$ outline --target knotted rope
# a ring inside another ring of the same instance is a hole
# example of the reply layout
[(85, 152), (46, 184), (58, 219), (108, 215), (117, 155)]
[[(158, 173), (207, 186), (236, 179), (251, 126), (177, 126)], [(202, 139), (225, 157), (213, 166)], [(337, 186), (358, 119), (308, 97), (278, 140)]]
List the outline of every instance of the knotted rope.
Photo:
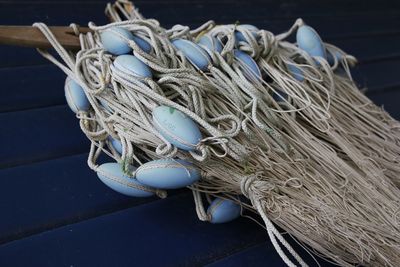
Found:
[[(355, 59), (332, 45), (325, 45), (329, 54), (341, 53), (342, 57), (331, 65), (323, 58), (312, 57), (295, 45), (284, 40), (304, 23), (299, 19), (288, 32), (276, 36), (262, 29), (255, 33), (237, 25), (216, 25), (211, 21), (194, 30), (178, 25), (169, 30), (162, 28), (156, 20), (146, 20), (132, 7), (130, 13), (122, 7), (123, 1), (107, 7), (107, 14), (117, 22), (103, 26), (89, 25), (94, 33), (80, 34), (81, 50), (75, 55), (65, 50), (44, 24), (34, 23), (46, 36), (64, 63), (59, 61), (45, 51), (38, 51), (81, 85), (91, 105), (91, 110), (77, 113), (82, 130), (92, 142), (87, 165), (97, 171), (96, 161), (101, 153), (105, 153), (120, 163), (141, 165), (148, 160), (167, 157), (174, 157), (191, 161), (204, 174), (201, 181), (191, 186), (200, 220), (209, 221), (210, 217), (203, 207), (202, 194), (232, 199), (246, 209), (260, 214), (274, 247), (287, 265), (296, 266), (284, 253), (278, 241), (285, 247), (301, 266), (307, 266), (276, 229), (272, 221), (320, 254), (344, 266), (355, 264), (394, 266), (400, 261), (399, 189), (398, 166), (400, 151), (399, 123), (373, 104), (357, 89), (349, 74), (349, 65), (354, 64)], [(136, 57), (152, 70), (153, 78), (141, 78), (113, 65), (114, 57), (104, 51), (98, 33), (116, 26), (127, 29), (148, 42), (152, 48), (152, 53), (146, 53), (132, 40), (125, 39)], [(151, 118), (153, 109), (161, 105), (166, 105), (185, 114), (199, 125), (204, 137), (193, 152), (180, 151), (158, 132)], [(170, 43), (172, 39), (181, 38), (195, 42), (204, 33), (224, 41), (221, 53), (208, 50), (211, 60), (207, 70), (201, 71)], [(251, 69), (233, 55), (236, 48), (249, 54), (256, 61), (262, 75), (257, 77)], [(118, 154), (108, 141), (109, 135), (121, 141), (123, 148), (122, 155)], [(289, 65), (301, 69), (304, 80), (298, 81), (289, 70)], [(240, 32), (246, 40), (236, 45), (235, 32)], [(159, 196), (166, 197), (165, 191), (155, 190)], [(121, 22), (120, 13), (129, 19)], [(345, 74), (335, 73), (337, 69), (343, 69)], [(238, 198), (243, 193), (249, 200)], [(118, 14), (113, 8), (124, 10)], [(280, 100), (275, 100), (273, 95), (278, 95)], [(138, 188), (144, 190), (154, 190), (144, 187)]]

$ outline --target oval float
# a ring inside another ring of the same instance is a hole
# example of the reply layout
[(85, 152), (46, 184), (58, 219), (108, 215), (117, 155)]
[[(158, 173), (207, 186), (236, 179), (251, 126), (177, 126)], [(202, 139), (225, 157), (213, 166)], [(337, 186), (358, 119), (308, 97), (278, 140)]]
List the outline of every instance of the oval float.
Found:
[(80, 111), (86, 111), (90, 108), (90, 104), (85, 93), (83, 88), (71, 78), (67, 76), (65, 83), (65, 95), (67, 103), (71, 110), (76, 113)]
[(290, 72), (295, 79), (299, 81), (303, 81), (304, 79), (303, 73), (301, 69), (298, 67), (294, 65), (288, 64), (287, 65), (288, 71)]
[(130, 40), (133, 40), (141, 49), (147, 53), (151, 52), (151, 45), (146, 41), (140, 37), (133, 34), (128, 30), (124, 28), (120, 27), (112, 27), (105, 30), (100, 34), (101, 41), (104, 49), (109, 52), (115, 55), (119, 55), (126, 54), (132, 51), (132, 49), (129, 45), (126, 40), (123, 39), (120, 35)]
[(343, 59), (343, 54), (338, 51), (333, 52), (335, 53), (327, 52), (327, 59), (328, 63), (332, 66), (334, 64), (335, 60), (336, 57), (336, 60), (340, 63)]
[(209, 49), (209, 50), (214, 51), (218, 53), (220, 53), (223, 49), (221, 42), (215, 37), (207, 35), (203, 35), (198, 42), (198, 44), (202, 45)]
[(113, 111), (106, 101), (102, 99), (99, 99), (99, 101), (102, 107), (110, 113), (113, 113)]
[[(243, 29), (250, 31), (253, 36), (253, 37), (257, 39), (258, 36), (257, 33), (259, 30), (258, 28), (253, 25), (247, 24), (241, 24), (243, 25), (239, 25), (235, 28), (242, 30)], [(246, 39), (242, 32), (236, 30), (235, 33), (236, 42), (242, 42), (240, 41), (247, 42), (247, 40)]]
[(198, 126), (192, 119), (180, 111), (174, 108), (166, 106), (159, 106), (153, 110), (152, 116), (154, 125), (161, 135), (166, 139), (172, 144), (181, 149), (188, 151), (194, 150), (202, 138), (202, 136)]
[[(101, 181), (109, 187), (114, 190), (120, 193), (128, 196), (139, 197), (148, 197), (154, 195), (154, 193), (146, 191), (136, 188), (136, 186), (144, 186), (134, 179), (129, 177), (123, 173), (121, 165), (117, 163), (113, 162), (114, 163), (105, 163), (99, 166), (97, 170), (97, 174)], [(132, 166), (129, 167), (133, 171), (135, 168)]]
[(114, 67), (119, 70), (127, 74), (144, 78), (150, 78), (152, 77), (152, 73), (149, 67), (133, 55), (121, 55), (117, 57), (116, 57), (113, 63)]
[(242, 66), (244, 69), (244, 76), (250, 80), (256, 79), (257, 80), (261, 80), (262, 78), (261, 72), (257, 64), (251, 56), (250, 56), (246, 53), (239, 50), (234, 50), (234, 55), (239, 62), (245, 65), (246, 66)]
[(280, 90), (278, 90), (279, 92), (279, 96), (278, 93), (275, 92), (274, 91), (272, 96), (273, 98), (276, 102), (284, 102), (288, 100), (289, 98), (289, 96), (284, 92)]
[(241, 213), (241, 206), (233, 202), (234, 201), (218, 198), (216, 198), (211, 204), (208, 209), (207, 213), (210, 217), (210, 222), (215, 224), (220, 223), (224, 223), (229, 222), (239, 217)]
[(205, 71), (211, 62), (210, 58), (206, 51), (198, 45), (190, 41), (183, 39), (177, 39), (172, 41), (172, 44), (186, 56), (190, 62), (199, 68), (200, 70)]
[(139, 182), (151, 187), (162, 189), (175, 189), (184, 187), (192, 184), (200, 179), (200, 173), (198, 169), (190, 163), (183, 160), (177, 159), (161, 159), (152, 161), (151, 161), (139, 167), (136, 172), (136, 178)]
[(322, 41), (320, 37), (317, 33), (312, 27), (305, 25), (302, 26), (298, 28), (296, 36), (298, 46), (309, 54), (310, 56), (315, 57), (322, 57), (326, 59), (326, 53), (325, 48)]
[(111, 144), (116, 151), (120, 154), (122, 154), (123, 148), (122, 149), (122, 144), (119, 140), (112, 138), (114, 137), (109, 136), (108, 138)]

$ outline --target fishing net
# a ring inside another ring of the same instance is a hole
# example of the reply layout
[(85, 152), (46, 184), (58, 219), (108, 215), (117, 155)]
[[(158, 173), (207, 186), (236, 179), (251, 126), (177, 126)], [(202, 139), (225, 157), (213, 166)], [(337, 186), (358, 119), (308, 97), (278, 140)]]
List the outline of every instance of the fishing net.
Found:
[[(279, 226), (315, 253), (343, 266), (358, 264), (376, 266), (397, 266), (400, 261), (399, 186), (400, 124), (382, 109), (374, 105), (357, 87), (351, 77), (349, 67), (357, 62), (354, 58), (331, 44), (323, 43), (324, 56), (317, 56), (297, 43), (291, 43), (286, 40), (301, 29), (317, 34), (300, 19), (285, 33), (275, 35), (269, 31), (242, 24), (216, 25), (212, 20), (195, 29), (180, 25), (165, 30), (155, 19), (145, 19), (129, 2), (120, 1), (106, 7), (107, 14), (115, 22), (102, 26), (89, 23), (92, 32), (80, 34), (78, 25), (71, 25), (80, 38), (81, 50), (76, 53), (66, 50), (60, 45), (47, 26), (41, 23), (33, 24), (44, 33), (58, 54), (58, 59), (47, 51), (38, 50), (82, 87), (90, 106), (87, 110), (76, 110), (81, 129), (91, 142), (88, 164), (95, 172), (102, 167), (96, 162), (101, 154), (106, 154), (118, 162), (125, 175), (136, 183), (128, 184), (139, 190), (164, 197), (168, 194), (163, 188), (155, 188), (136, 181), (137, 172), (148, 162), (159, 159), (173, 159), (177, 168), (194, 168), (201, 173), (201, 179), (188, 186), (193, 192), (197, 214), (202, 221), (212, 221), (212, 212), (207, 212), (205, 206), (216, 198), (229, 200), (239, 206), (242, 214), (249, 214), (254, 218), (260, 215), (271, 240), (279, 254), (288, 266), (308, 266), (285, 240), (274, 225)], [(172, 138), (161, 131), (154, 114), (156, 109), (178, 115), (200, 127), (201, 138), (197, 144), (187, 144), (181, 137)], [(149, 69), (130, 69), (116, 60), (117, 56), (105, 50), (102, 35), (106, 32), (116, 36), (130, 47), (129, 53)], [(140, 39), (129, 39), (120, 32), (121, 27)], [(121, 143), (120, 152), (112, 142), (116, 140)], [(195, 49), (197, 57), (193, 57), (189, 49)], [(292, 255), (287, 257), (284, 247)], [(199, 40), (206, 37), (208, 44)], [(190, 167), (178, 160), (191, 163)]]

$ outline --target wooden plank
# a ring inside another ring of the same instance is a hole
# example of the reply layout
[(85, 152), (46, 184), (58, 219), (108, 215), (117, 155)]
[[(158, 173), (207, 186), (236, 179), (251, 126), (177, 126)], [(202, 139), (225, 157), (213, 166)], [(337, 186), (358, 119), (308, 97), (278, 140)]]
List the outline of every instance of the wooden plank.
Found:
[[(0, 0), (1, 4), (24, 3), (34, 5), (39, 5), (55, 3), (65, 3), (74, 4), (83, 2), (98, 3), (102, 3), (106, 4), (110, 2), (109, 0)], [(300, 4), (304, 5), (306, 4), (311, 6), (314, 4), (321, 4), (321, 2), (317, 0), (281, 0), (282, 5)], [(132, 1), (135, 5), (140, 6), (148, 4), (148, 5), (165, 4), (165, 0), (135, 0)], [(345, 6), (350, 4), (348, 0), (326, 0), (323, 2), (327, 5), (334, 3), (338, 5)], [(249, 0), (245, 3), (258, 4), (269, 4), (277, 1), (272, 0)], [(202, 4), (215, 3), (215, 0), (190, 0), (190, 3), (195, 4)], [(394, 5), (399, 1), (395, 0), (384, 0), (380, 2), (380, 6), (390, 6)], [(180, 4), (184, 4), (188, 2), (187, 0), (168, 0), (169, 4), (179, 5)], [(242, 3), (242, 0), (218, 0), (218, 3)], [(363, 3), (368, 3), (368, 1), (356, 0), (352, 0), (351, 2), (356, 4)]]
[(28, 109), (44, 107), (56, 105), (65, 105), (64, 86), (65, 74), (54, 65), (46, 64), (46, 65), (12, 68), (6, 68), (0, 69), (0, 80), (3, 81), (2, 86), (3, 90), (0, 90), (0, 112), (9, 112), (24, 109)]
[[(326, 14), (334, 14), (338, 15), (347, 14), (374, 13), (391, 10), (400, 7), (399, 1), (381, 1), (379, 5), (370, 1), (357, 0), (347, 1), (335, 1), (331, 0), (329, 1), (303, 0), (299, 1), (293, 0), (288, 0), (276, 2), (272, 0), (244, 1), (231, 1), (227, 0), (219, 1), (214, 1), (208, 0), (204, 1), (198, 0), (186, 1), (182, 0), (164, 1), (160, 0), (154, 1), (145, 1), (133, 1), (135, 6), (141, 9), (158, 9), (166, 7), (174, 7), (178, 8), (191, 6), (196, 8), (204, 6), (208, 6), (215, 8), (219, 5), (224, 5), (225, 13), (234, 12), (236, 12), (235, 8), (239, 7), (245, 7), (249, 6), (253, 7), (269, 9), (269, 12), (275, 12), (280, 14), (280, 16), (290, 16), (294, 14), (311, 14), (319, 16)], [(60, 1), (42, 1), (22, 0), (12, 1), (2, 0), (0, 3), (3, 7), (14, 4), (21, 4), (33, 6), (68, 5), (72, 5), (79, 6), (93, 4), (105, 6), (108, 1), (82, 1), (72, 0), (68, 1), (64, 0)], [(229, 12), (227, 11), (229, 7)]]
[[(276, 252), (273, 247), (269, 240), (267, 241), (246, 249), (241, 250), (233, 254), (227, 256), (205, 266), (206, 267), (230, 267), (243, 266), (262, 267), (266, 266), (271, 267), (280, 267), (284, 266), (282, 260)], [(311, 257), (308, 253), (304, 252), (300, 246), (291, 239), (289, 237), (288, 240), (297, 252), (303, 252), (301, 255), (304, 260), (308, 263), (310, 267), (314, 266), (317, 267), (318, 265)], [(337, 266), (330, 263), (316, 256), (315, 256), (320, 266), (329, 267)]]
[(0, 243), (7, 242), (68, 224), (78, 222), (93, 217), (149, 202), (157, 198), (131, 198), (117, 193), (106, 186), (98, 179), (96, 174), (86, 165), (87, 153), (52, 160), (0, 170), (0, 194), (2, 198), (0, 205), (2, 212), (2, 217), (7, 219), (0, 221)]
[(391, 116), (397, 120), (400, 120), (400, 108), (399, 104), (400, 94), (400, 84), (399, 84), (391, 90), (380, 91), (376, 92), (367, 92), (367, 96), (376, 104), (379, 106), (383, 106), (383, 107)]
[(377, 62), (373, 62), (360, 65), (353, 70), (352, 73), (354, 78), (361, 86), (366, 87), (371, 91), (379, 90), (385, 87), (392, 86), (395, 84), (400, 84), (400, 77), (398, 71), (400, 68), (400, 58), (389, 58), (391, 59), (384, 60)]
[[(220, 22), (228, 22), (233, 23), (237, 20), (250, 21), (263, 21), (286, 20), (291, 21), (298, 17), (302, 17), (305, 19), (310, 19), (314, 18), (323, 23), (327, 18), (336, 20), (349, 19), (356, 23), (360, 20), (367, 19), (380, 18), (384, 20), (389, 17), (393, 18), (398, 17), (399, 12), (396, 8), (400, 7), (400, 3), (395, 6), (389, 7), (377, 7), (372, 13), (367, 4), (363, 4), (352, 11), (351, 7), (346, 4), (346, 6), (336, 4), (327, 9), (325, 4), (321, 5), (305, 6), (301, 4), (295, 4), (287, 5), (276, 2), (263, 5), (255, 5), (246, 1), (229, 5), (229, 4), (217, 2), (210, 4), (194, 4), (190, 2), (182, 3), (178, 5), (171, 5), (167, 1), (156, 5), (152, 4), (147, 4), (137, 5), (141, 13), (147, 18), (156, 18), (166, 25), (181, 23), (200, 23), (210, 19)], [(2, 24), (29, 25), (36, 21), (42, 21), (52, 25), (58, 25), (65, 26), (72, 22), (85, 25), (90, 21), (100, 24), (107, 22), (104, 12), (105, 5), (102, 3), (93, 3), (83, 3), (79, 5), (66, 3), (49, 3), (45, 5), (29, 5), (17, 3), (13, 4), (2, 4)], [(379, 25), (380, 20), (373, 21)]]
[(39, 161), (86, 152), (89, 147), (89, 143), (86, 137), (80, 130), (77, 119), (68, 106), (63, 105), (45, 108), (14, 112), (0, 113), (0, 125), (2, 125), (2, 131), (0, 131), (0, 140), (3, 140), (2, 151), (0, 154), (0, 168), (4, 168)]
[(114, 213), (63, 227), (5, 244), (0, 247), (0, 266), (61, 266), (90, 266), (94, 264), (104, 266), (202, 266), (232, 252), (255, 245), (267, 239), (266, 231), (252, 222), (243, 218), (227, 224), (215, 225), (199, 221), (195, 213), (194, 206), (191, 193), (186, 193), (124, 210)]
[[(212, 5), (192, 5), (166, 6), (159, 6), (155, 9), (154, 6), (147, 6), (139, 7), (140, 12), (148, 18), (155, 18), (160, 21), (163, 25), (168, 25), (176, 23), (182, 24), (201, 23), (207, 20), (213, 20), (219, 23), (234, 23), (239, 20), (241, 23), (256, 22), (262, 22), (287, 21), (289, 22), (301, 17), (307, 21), (313, 19), (323, 24), (326, 19), (343, 20), (351, 20), (356, 23), (360, 20), (369, 21), (365, 18), (371, 19), (379, 17), (385, 20), (385, 16), (394, 17), (398, 17), (399, 14), (398, 9), (384, 10), (377, 10), (373, 12), (362, 13), (362, 11), (358, 13), (350, 12), (343, 12), (344, 10), (333, 4), (331, 9), (322, 8), (313, 8), (297, 6), (288, 9), (285, 5), (280, 5), (279, 2), (273, 4), (255, 8), (255, 5), (243, 3), (232, 6), (228, 6), (224, 4), (216, 3)], [(229, 8), (229, 12), (226, 12), (227, 8)], [(379, 24), (379, 20), (374, 21)]]
[(0, 68), (16, 67), (23, 66), (28, 66), (44, 64), (49, 64), (48, 60), (44, 58), (34, 49), (26, 47), (19, 47), (0, 45), (0, 58), (2, 59), (0, 63)]
[(283, 266), (282, 261), (279, 256), (274, 250), (269, 243), (262, 243), (257, 245), (237, 252), (222, 258), (216, 261), (205, 266), (206, 267), (230, 267), (243, 266), (262, 267), (267, 265), (268, 267), (277, 266)]
[(400, 35), (392, 36), (393, 35), (389, 35), (385, 36), (376, 37), (372, 36), (358, 37), (346, 39), (332, 39), (328, 38), (325, 41), (333, 44), (342, 49), (346, 52), (356, 57), (361, 64), (370, 62), (371, 63), (376, 62), (383, 59), (394, 58), (398, 58), (400, 54)]
[[(366, 22), (365, 19), (353, 23), (350, 19), (344, 20), (326, 19), (322, 24), (314, 19), (306, 21), (315, 27), (321, 35), (324, 40), (329, 42), (338, 43), (346, 45), (346, 41), (353, 42), (357, 44), (350, 46), (353, 50), (359, 46), (361, 50), (365, 47), (371, 47), (375, 49), (377, 54), (382, 53), (389, 53), (386, 47), (395, 46), (400, 47), (400, 34), (393, 34), (393, 32), (400, 28), (400, 18), (392, 18), (389, 16), (385, 19), (379, 19), (379, 23), (373, 22)], [(3, 59), (0, 63), (0, 67), (7, 67), (23, 65), (44, 64), (48, 62), (40, 56), (35, 49), (25, 48), (17, 48), (6, 46), (0, 46), (0, 57)], [(254, 24), (261, 28), (264, 28), (276, 33), (282, 32), (288, 29), (295, 20), (273, 21), (263, 20), (265, 21), (242, 21)], [(200, 24), (192, 22), (190, 26), (197, 26)], [(378, 46), (370, 44), (370, 42), (377, 42)], [(374, 30), (377, 35), (374, 35), (370, 32)], [(348, 27), (351, 22), (353, 24), (351, 28)], [(356, 38), (350, 37), (354, 35), (359, 36)], [(295, 41), (293, 37), (290, 41)]]
[[(46, 65), (0, 69), (0, 78), (3, 82), (3, 88), (9, 88), (9, 90), (0, 90), (0, 112), (8, 112), (23, 109), (27, 109), (45, 107), (56, 105), (65, 105), (64, 86), (65, 74), (55, 66), (48, 64)], [(373, 39), (370, 41), (354, 39), (347, 41), (341, 41), (333, 42), (346, 51), (354, 55), (360, 60), (361, 64), (353, 70), (354, 77), (361, 86), (368, 86), (372, 91), (395, 84), (400, 84), (400, 78), (396, 72), (400, 66), (400, 47), (394, 42), (390, 42), (390, 38), (385, 39)], [(384, 49), (375, 50), (379, 46)], [(394, 58), (389, 58), (392, 56), (397, 56)]]
[(100, 24), (107, 23), (107, 19), (104, 13), (105, 6), (104, 3), (85, 3), (79, 4), (57, 3), (42, 5), (30, 5), (22, 3), (16, 3), (14, 4), (1, 4), (0, 7), (2, 18), (1, 24), (6, 25), (30, 25), (36, 22), (43, 22), (53, 26), (67, 26), (73, 22), (85, 26), (90, 20)]

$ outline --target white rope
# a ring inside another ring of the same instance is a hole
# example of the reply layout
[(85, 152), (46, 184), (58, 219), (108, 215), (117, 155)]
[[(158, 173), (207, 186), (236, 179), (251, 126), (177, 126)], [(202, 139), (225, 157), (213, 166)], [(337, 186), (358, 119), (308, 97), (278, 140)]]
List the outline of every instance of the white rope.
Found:
[[(169, 157), (184, 159), (191, 162), (205, 174), (199, 182), (192, 187), (197, 215), (203, 221), (211, 220), (203, 205), (201, 194), (226, 197), (261, 215), (275, 249), (288, 266), (295, 266), (282, 249), (281, 243), (301, 266), (307, 266), (274, 226), (270, 219), (283, 228), (289, 229), (294, 236), (326, 256), (345, 266), (355, 263), (395, 266), (399, 259), (400, 226), (397, 218), (400, 190), (391, 183), (399, 184), (400, 132), (399, 124), (375, 106), (359, 92), (349, 76), (343, 77), (335, 73), (336, 69), (342, 68), (349, 74), (348, 66), (354, 63), (354, 58), (343, 53), (343, 59), (330, 66), (325, 59), (312, 57), (285, 39), (304, 23), (299, 19), (288, 32), (275, 36), (264, 29), (254, 33), (239, 25), (217, 25), (212, 20), (193, 30), (179, 24), (170, 29), (163, 29), (156, 20), (145, 20), (135, 8), (125, 1), (119, 1), (114, 5), (107, 6), (107, 14), (116, 22), (103, 26), (89, 25), (93, 32), (79, 36), (82, 49), (75, 55), (65, 50), (43, 23), (35, 23), (53, 46), (63, 62), (59, 61), (46, 51), (39, 51), (83, 87), (91, 106), (89, 112), (79, 112), (80, 128), (92, 142), (87, 165), (94, 170), (98, 169), (96, 161), (102, 152), (124, 165), (131, 164), (141, 165), (148, 160)], [(116, 26), (125, 28), (148, 42), (152, 48), (152, 53), (145, 53), (134, 41), (125, 40), (132, 49), (134, 55), (151, 69), (154, 78), (140, 78), (112, 65), (115, 57), (103, 51), (99, 32)], [(185, 114), (200, 127), (203, 137), (192, 152), (180, 151), (156, 130), (152, 119), (153, 109), (161, 105), (172, 107)], [(170, 42), (174, 37), (195, 41), (203, 33), (224, 42), (221, 54), (209, 50), (211, 62), (207, 71), (200, 71), (179, 51)], [(234, 56), (234, 49), (244, 51), (254, 59), (262, 75), (261, 79), (250, 76), (253, 71)], [(297, 81), (288, 70), (288, 64), (300, 68), (304, 77), (303, 81)], [(120, 140), (123, 147), (122, 156), (110, 147), (109, 136)], [(238, 30), (248, 42), (236, 43), (235, 34)], [(273, 94), (288, 95), (281, 103), (273, 99)], [(241, 193), (248, 196), (252, 205), (235, 197)], [(342, 52), (331, 45), (327, 48), (331, 53)], [(161, 197), (165, 196), (164, 191), (155, 191)], [(75, 33), (80, 29), (75, 25), (71, 25)], [(120, 21), (122, 16), (128, 17), (128, 21)]]

